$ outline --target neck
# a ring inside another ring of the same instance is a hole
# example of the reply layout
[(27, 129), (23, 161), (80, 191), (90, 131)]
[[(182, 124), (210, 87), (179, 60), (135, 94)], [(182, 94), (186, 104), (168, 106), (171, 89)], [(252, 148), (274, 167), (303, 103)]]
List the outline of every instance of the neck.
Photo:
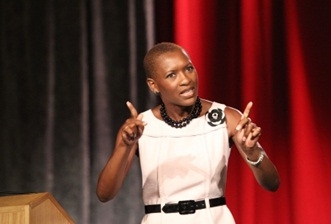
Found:
[(194, 105), (187, 107), (177, 107), (172, 110), (166, 110), (167, 115), (172, 119), (178, 121), (183, 119), (189, 116), (192, 112), (194, 108)]
[(193, 108), (191, 106), (190, 109), (190, 113), (184, 118), (180, 120), (174, 120), (168, 116), (164, 103), (162, 103), (160, 109), (160, 113), (162, 118), (166, 123), (172, 127), (179, 128), (185, 127), (187, 125), (195, 118), (199, 117), (200, 113), (201, 113), (202, 107), (199, 97), (197, 97), (196, 101)]

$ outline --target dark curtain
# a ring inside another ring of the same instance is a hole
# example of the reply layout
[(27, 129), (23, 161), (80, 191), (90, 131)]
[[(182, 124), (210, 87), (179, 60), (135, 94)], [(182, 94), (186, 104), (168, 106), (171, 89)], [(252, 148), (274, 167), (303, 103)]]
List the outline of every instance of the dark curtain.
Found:
[(142, 216), (141, 191), (139, 164), (136, 160), (122, 190), (114, 201), (104, 204), (98, 201), (95, 192), (98, 175), (111, 153), (116, 131), (129, 114), (125, 103), (128, 99), (135, 104), (139, 110), (147, 108), (154, 100), (149, 94), (145, 82), (145, 76), (142, 69), (142, 59), (147, 49), (154, 43), (153, 16), (153, 1), (119, 1), (83, 0), (61, 1), (49, 0), (43, 1), (23, 0), (1, 1), (0, 10), (0, 125), (0, 191), (2, 195), (35, 192), (50, 192), (77, 223), (138, 223)]

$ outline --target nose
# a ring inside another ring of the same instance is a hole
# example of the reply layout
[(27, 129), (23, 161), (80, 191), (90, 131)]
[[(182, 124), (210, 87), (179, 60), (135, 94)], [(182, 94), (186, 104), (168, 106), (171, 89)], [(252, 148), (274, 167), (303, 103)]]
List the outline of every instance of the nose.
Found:
[(190, 84), (191, 80), (192, 81), (190, 76), (184, 72), (181, 72), (180, 75), (180, 84), (182, 85), (186, 85)]

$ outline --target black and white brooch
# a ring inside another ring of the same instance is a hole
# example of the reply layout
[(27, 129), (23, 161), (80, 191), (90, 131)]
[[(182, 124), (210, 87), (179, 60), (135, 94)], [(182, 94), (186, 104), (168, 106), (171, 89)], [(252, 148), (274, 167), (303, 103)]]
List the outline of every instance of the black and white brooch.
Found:
[(219, 108), (218, 109), (214, 109), (206, 113), (206, 119), (208, 124), (213, 127), (221, 124), (225, 122), (225, 115), (223, 110)]

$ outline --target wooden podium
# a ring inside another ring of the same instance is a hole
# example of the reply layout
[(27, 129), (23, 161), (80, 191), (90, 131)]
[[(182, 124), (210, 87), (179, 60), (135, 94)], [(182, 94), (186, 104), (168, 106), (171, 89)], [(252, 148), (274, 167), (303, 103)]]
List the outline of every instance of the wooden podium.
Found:
[(0, 224), (71, 224), (75, 223), (71, 217), (68, 214), (55, 199), (51, 194), (46, 192), (47, 193), (39, 193), (23, 194), (8, 196), (4, 196), (0, 197)]

